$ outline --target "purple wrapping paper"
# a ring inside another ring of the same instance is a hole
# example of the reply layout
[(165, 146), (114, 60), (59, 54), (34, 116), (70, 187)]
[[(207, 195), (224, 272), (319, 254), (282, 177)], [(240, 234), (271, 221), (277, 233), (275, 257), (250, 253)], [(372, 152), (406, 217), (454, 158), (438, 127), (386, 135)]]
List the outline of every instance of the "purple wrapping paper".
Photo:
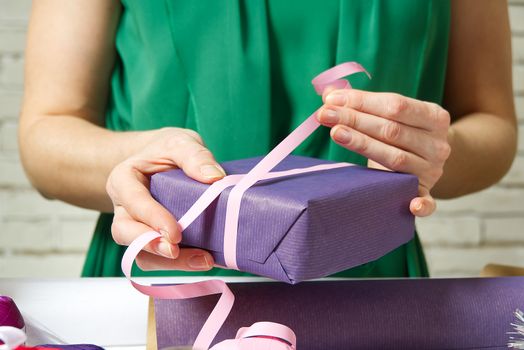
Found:
[[(293, 286), (277, 282), (255, 283), (234, 283), (228, 284), (237, 298), (232, 311), (216, 338), (214, 344), (226, 339), (233, 339), (239, 327), (248, 326), (258, 321), (270, 321), (284, 324), (292, 328), (297, 336), (297, 350), (391, 349), (506, 349), (515, 309), (524, 307), (524, 277), (506, 277), (504, 278), (381, 280), (361, 280), (306, 282)], [(155, 308), (158, 348), (193, 344), (194, 339), (217, 302), (218, 296), (182, 300), (155, 300)]]
[[(322, 277), (375, 260), (410, 240), (414, 233), (414, 218), (409, 211), (409, 202), (417, 195), (418, 185), (417, 178), (411, 175), (376, 170), (355, 166), (303, 174), (259, 182), (244, 194), (240, 212), (237, 251), (238, 266), (243, 271), (291, 283)], [(152, 175), (150, 188), (153, 196), (178, 219), (185, 213), (208, 186), (188, 178), (180, 169)], [(209, 250), (219, 264), (224, 265), (223, 245), (225, 210), (230, 187), (192, 224), (183, 233), (182, 244)], [(275, 171), (307, 167), (331, 162), (307, 157), (289, 156), (273, 170)], [(221, 164), (228, 174), (246, 173), (262, 158), (251, 158)]]

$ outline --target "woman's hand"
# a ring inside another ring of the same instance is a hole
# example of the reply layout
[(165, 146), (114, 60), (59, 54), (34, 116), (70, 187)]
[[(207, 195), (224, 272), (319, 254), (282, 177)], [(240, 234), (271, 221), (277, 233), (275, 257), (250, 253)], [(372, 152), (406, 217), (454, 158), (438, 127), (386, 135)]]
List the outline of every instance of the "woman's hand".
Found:
[(325, 103), (318, 115), (318, 119), (321, 124), (332, 128), (330, 133), (333, 140), (347, 149), (358, 153), (368, 158), (370, 167), (383, 168), (416, 175), (419, 180), (419, 196), (410, 202), (410, 211), (417, 216), (428, 216), (435, 210), (436, 204), (430, 192), (443, 173), (443, 168), (451, 150), (448, 140), (450, 128), (450, 117), (448, 112), (435, 103), (425, 102), (391, 93), (378, 93), (349, 89), (337, 90), (329, 89), (324, 94), (323, 99)]
[(120, 245), (128, 245), (141, 234), (147, 231), (153, 230), (161, 233), (163, 237), (152, 242), (137, 256), (137, 263), (143, 270), (164, 270), (171, 269), (191, 271), (200, 271), (212, 269), (214, 263), (212, 256), (204, 250), (193, 248), (179, 248), (178, 244), (181, 240), (181, 231), (178, 223), (168, 210), (153, 199), (149, 191), (150, 175), (175, 168), (180, 168), (190, 177), (203, 183), (211, 183), (225, 176), (225, 172), (218, 164), (211, 153), (204, 145), (198, 133), (188, 129), (172, 128), (166, 128), (152, 132), (151, 140), (143, 150), (127, 159), (115, 167), (108, 178), (106, 189), (114, 205), (114, 218), (112, 228), (113, 239)]

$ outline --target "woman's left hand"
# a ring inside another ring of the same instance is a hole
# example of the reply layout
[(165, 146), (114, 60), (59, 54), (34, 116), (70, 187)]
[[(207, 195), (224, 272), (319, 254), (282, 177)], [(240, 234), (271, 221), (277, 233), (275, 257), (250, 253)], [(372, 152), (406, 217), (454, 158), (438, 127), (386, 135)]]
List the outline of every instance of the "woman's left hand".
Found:
[(323, 96), (324, 105), (318, 114), (318, 119), (320, 123), (331, 128), (331, 137), (336, 143), (369, 159), (368, 166), (413, 174), (419, 178), (419, 197), (413, 199), (410, 204), (410, 209), (413, 214), (420, 217), (427, 216), (434, 212), (436, 205), (430, 192), (443, 173), (443, 167), (451, 151), (448, 139), (450, 123), (450, 114), (437, 104), (422, 101), (392, 93), (381, 93), (369, 92), (353, 89), (327, 89)]

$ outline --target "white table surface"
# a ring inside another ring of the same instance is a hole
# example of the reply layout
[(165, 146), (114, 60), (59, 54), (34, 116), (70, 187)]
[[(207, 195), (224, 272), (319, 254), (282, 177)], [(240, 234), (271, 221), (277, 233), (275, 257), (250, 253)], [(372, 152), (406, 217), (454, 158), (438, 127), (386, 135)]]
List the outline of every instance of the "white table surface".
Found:
[[(145, 349), (146, 335), (148, 297), (139, 293), (123, 278), (30, 279), (0, 279), (0, 295), (7, 295), (15, 300), (26, 322), (26, 332), (29, 338), (28, 345), (34, 345), (48, 342), (69, 344), (80, 343), (96, 344), (107, 349), (131, 350)], [(136, 280), (142, 283), (185, 283), (203, 280), (200, 278), (141, 278)], [(226, 278), (226, 282), (260, 282), (269, 280), (262, 278)]]

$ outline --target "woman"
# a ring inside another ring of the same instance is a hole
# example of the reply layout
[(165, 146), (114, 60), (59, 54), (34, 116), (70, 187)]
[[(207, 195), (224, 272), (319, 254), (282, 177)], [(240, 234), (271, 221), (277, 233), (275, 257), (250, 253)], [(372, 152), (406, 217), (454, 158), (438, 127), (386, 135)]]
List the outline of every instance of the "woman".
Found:
[[(106, 213), (100, 216), (83, 272), (85, 276), (120, 276), (119, 263), (124, 247), (145, 230), (156, 230), (164, 236), (141, 252), (137, 263), (145, 270), (185, 270), (192, 274), (239, 274), (231, 271), (212, 270), (213, 258), (207, 251), (177, 247), (182, 235), (175, 219), (149, 195), (148, 179), (154, 173), (178, 167), (195, 180), (211, 184), (225, 175), (217, 162), (265, 154), (322, 103), (308, 83), (315, 74), (343, 61), (359, 61), (375, 78), (351, 77), (354, 90), (325, 90), (319, 121), (325, 126), (299, 147), (298, 154), (353, 162), (410, 173), (420, 178), (419, 196), (411, 202), (410, 209), (417, 216), (429, 216), (435, 209), (435, 198), (452, 198), (486, 188), (499, 180), (508, 171), (516, 150), (516, 121), (512, 95), (510, 33), (506, 1), (472, 0), (398, 1), (346, 0), (316, 1), (133, 1), (99, 0), (79, 1), (41, 0), (33, 3), (26, 60), (26, 89), (20, 125), (21, 159), (34, 186), (45, 196)], [(421, 247), (416, 239), (375, 262), (340, 273), (344, 276), (422, 276), (427, 274)]]

